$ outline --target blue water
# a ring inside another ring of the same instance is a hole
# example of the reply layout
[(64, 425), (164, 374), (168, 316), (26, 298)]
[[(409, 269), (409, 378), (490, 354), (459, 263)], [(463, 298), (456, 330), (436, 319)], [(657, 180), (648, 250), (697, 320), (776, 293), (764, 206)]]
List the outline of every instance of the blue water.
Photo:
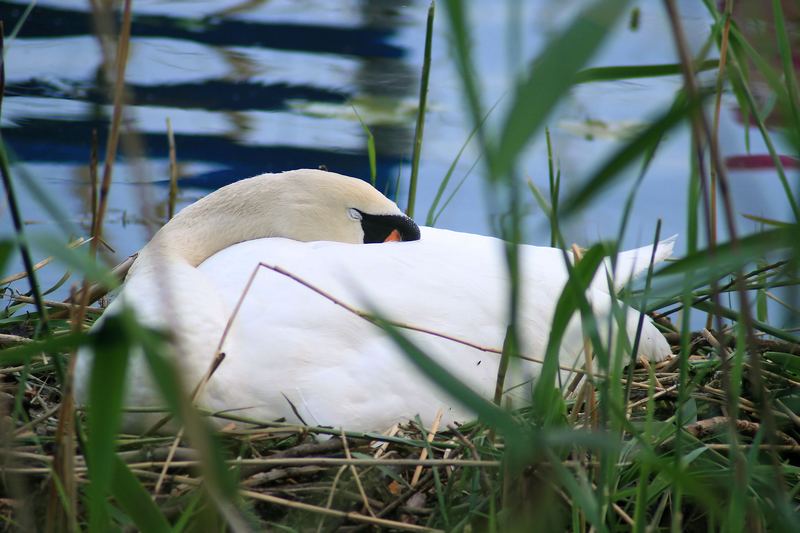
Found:
[[(115, 169), (105, 236), (120, 258), (138, 249), (165, 217), (168, 169), (167, 118), (175, 129), (182, 206), (229, 182), (263, 172), (323, 166), (330, 170), (369, 179), (367, 140), (354, 107), (374, 135), (378, 157), (378, 186), (405, 206), (428, 2), (377, 0), (324, 1), (134, 0), (133, 42), (126, 79), (131, 97), (125, 123), (138, 134), (145, 158), (122, 157)], [(97, 130), (102, 153), (111, 111), (100, 73), (100, 52), (86, 0), (39, 0), (15, 39), (6, 41), (6, 92), (2, 113), (3, 138), (19, 163), (14, 168), (24, 215), (32, 233), (88, 234), (89, 190), (88, 163), (93, 129)], [(682, 81), (675, 77), (583, 85), (571, 91), (549, 123), (566, 192), (575, 187), (633, 132), (670, 103)], [(585, 2), (556, 0), (505, 3), (485, 0), (469, 2), (476, 62), (485, 108), (500, 102), (488, 122), (495, 129), (506, 113), (514, 75)], [(423, 220), (443, 176), (471, 131), (454, 66), (443, 12), (436, 17), (430, 92), (417, 202), (417, 218)], [(639, 192), (624, 244), (637, 245), (650, 241), (658, 218), (663, 219), (665, 235), (685, 232), (686, 189), (689, 172), (689, 137), (685, 128), (674, 131), (662, 145)], [(593, 59), (592, 66), (667, 63), (676, 61), (666, 17), (658, 3), (639, 1), (639, 27), (631, 28), (626, 17)], [(480, 154), (470, 145), (456, 168), (451, 186), (468, 176), (437, 225), (457, 230), (491, 234), (501, 213), (487, 207), (481, 162), (466, 176)], [(737, 212), (782, 218), (789, 210), (772, 169), (731, 172)], [(632, 168), (623, 180), (566, 227), (569, 239), (583, 244), (616, 234), (623, 202), (636, 174)], [(711, 19), (699, 1), (679, 2), (691, 47), (698, 51), (707, 38)], [(735, 100), (725, 96), (720, 137), (727, 155), (745, 153), (744, 128), (735, 121)], [(541, 134), (528, 148), (520, 168), (544, 190), (547, 182), (547, 154)], [(532, 196), (527, 198), (526, 241), (547, 245), (548, 230)], [(30, 2), (0, 1), (0, 17), (9, 33)], [(55, 200), (65, 220), (56, 221), (26, 185), (36, 184)], [(10, 219), (2, 212), (1, 233), (10, 233)], [(765, 152), (755, 133), (750, 152)], [(745, 231), (756, 225), (740, 216), (738, 222)]]

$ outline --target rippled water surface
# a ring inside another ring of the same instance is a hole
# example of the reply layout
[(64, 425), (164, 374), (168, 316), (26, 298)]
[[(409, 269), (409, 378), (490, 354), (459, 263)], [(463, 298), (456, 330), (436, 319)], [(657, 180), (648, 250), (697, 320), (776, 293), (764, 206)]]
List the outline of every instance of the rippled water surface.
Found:
[[(230, 182), (262, 172), (319, 166), (368, 179), (367, 139), (354, 108), (374, 134), (378, 157), (378, 185), (405, 205), (423, 50), (427, 3), (380, 0), (344, 1), (138, 0), (134, 2), (133, 41), (126, 79), (131, 99), (125, 121), (138, 134), (145, 157), (137, 164), (127, 155), (116, 168), (106, 235), (120, 257), (139, 248), (166, 210), (168, 166), (167, 118), (174, 128), (181, 181), (180, 206)], [(23, 214), (35, 231), (49, 232), (57, 225), (72, 233), (87, 233), (90, 191), (88, 169), (92, 132), (96, 130), (103, 148), (111, 110), (101, 77), (101, 57), (86, 0), (39, 0), (14, 40), (7, 40), (6, 87), (2, 119), (3, 135), (17, 161), (15, 179), (35, 182), (55, 201), (70, 223), (56, 223), (25, 186), (20, 186)], [(566, 189), (578, 183), (643, 122), (668, 105), (682, 82), (676, 77), (582, 85), (571, 92), (549, 122)], [(582, 3), (562, 0), (502, 3), (484, 0), (470, 3), (476, 56), (486, 107), (501, 101), (489, 123), (502, 121), (512, 71), (532, 58), (553, 31), (564, 24)], [(443, 13), (436, 20), (429, 104), (421, 164), (417, 217), (423, 221), (440, 181), (472, 129), (463, 113), (459, 80), (454, 71)], [(664, 234), (685, 232), (685, 198), (689, 167), (688, 133), (679, 129), (664, 142), (638, 196), (626, 245), (640, 244), (651, 239), (657, 218), (664, 219)], [(640, 1), (639, 25), (634, 28), (624, 19), (594, 59), (594, 66), (667, 63), (676, 61), (661, 3)], [(497, 216), (484, 203), (481, 163), (468, 175), (479, 154), (469, 147), (456, 169), (451, 187), (468, 176), (437, 224), (452, 229), (492, 234)], [(755, 166), (730, 173), (739, 211), (779, 218), (788, 210), (772, 169)], [(632, 183), (632, 177), (611, 190), (568, 228), (570, 238), (579, 242), (616, 234), (622, 203)], [(726, 157), (766, 153), (755, 136), (748, 154), (733, 99), (724, 99), (721, 135)], [(710, 19), (699, 1), (680, 2), (691, 44), (696, 51), (706, 41)], [(523, 170), (539, 185), (547, 184), (547, 160), (541, 137), (528, 150)], [(528, 198), (528, 242), (547, 244), (547, 232), (532, 198)], [(8, 32), (20, 20), (29, 1), (0, 1), (0, 16)], [(11, 231), (7, 215), (3, 214), (2, 231)]]

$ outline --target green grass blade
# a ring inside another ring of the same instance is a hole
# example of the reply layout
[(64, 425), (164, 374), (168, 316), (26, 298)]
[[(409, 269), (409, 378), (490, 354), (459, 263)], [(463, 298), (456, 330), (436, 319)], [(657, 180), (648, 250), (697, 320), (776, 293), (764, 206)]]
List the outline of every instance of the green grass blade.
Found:
[[(499, 103), (500, 99), (495, 103), (483, 117), (481, 121), (474, 127), (458, 151), (456, 156), (449, 167), (437, 190), (435, 197), (428, 211), (425, 224), (428, 226), (433, 226), (440, 215), (453, 195), (452, 194), (438, 214), (435, 214), (439, 203), (450, 181), (452, 175), (463, 153), (468, 145), (479, 129), (483, 127), (484, 123)], [(460, 187), (462, 181), (457, 187), (456, 192)]]
[(100, 283), (110, 289), (116, 288), (120, 283), (109, 269), (96, 262), (90, 253), (89, 247), (82, 247), (70, 248), (62, 241), (50, 235), (38, 235), (29, 240), (39, 249), (51, 255), (71, 270), (79, 272), (92, 281)]
[(17, 365), (24, 364), (29, 358), (42, 353), (65, 353), (76, 349), (88, 342), (87, 334), (81, 333), (66, 333), (46, 337), (42, 339), (37, 340), (0, 350), (0, 365)]
[(800, 112), (798, 100), (798, 91), (796, 75), (790, 42), (786, 27), (784, 13), (780, 0), (772, 0), (773, 11), (775, 24), (775, 31), (782, 63), (791, 114), (795, 128), (800, 128)]
[(362, 128), (367, 136), (367, 146), (370, 171), (370, 182), (373, 187), (376, 187), (377, 173), (376, 152), (374, 136), (369, 128), (362, 119), (355, 106), (351, 104), (351, 106)]
[(712, 275), (724, 275), (729, 272), (733, 272), (743, 267), (749, 263), (755, 262), (768, 253), (799, 246), (795, 239), (797, 232), (797, 224), (785, 227), (766, 231), (742, 238), (736, 244), (726, 243), (717, 246), (712, 254), (706, 249), (691, 253), (680, 259), (671, 263), (659, 271), (656, 277), (663, 277), (688, 272), (698, 273), (705, 271)]
[(133, 474), (128, 467), (118, 456), (114, 455), (113, 460), (113, 472), (111, 484), (111, 492), (117, 502), (141, 531), (160, 533), (167, 533), (171, 531), (170, 525), (159, 508), (154, 502), (151, 496)]
[(462, 404), (472, 410), (485, 422), (510, 438), (521, 435), (521, 428), (509, 414), (475, 392), (468, 386), (452, 375), (443, 367), (424, 352), (397, 328), (392, 324), (377, 317), (376, 322), (392, 339), (410, 360), (432, 381), (439, 386)]
[[(680, 64), (675, 63), (665, 64), (641, 65), (597, 67), (585, 69), (577, 72), (574, 79), (574, 83), (578, 84), (595, 82), (610, 81), (617, 81), (623, 79), (631, 79), (648, 78), (677, 75), (681, 75), (681, 68)], [(713, 70), (718, 68), (718, 60), (706, 60), (701, 63), (698, 68), (699, 71)]]
[(591, 281), (597, 269), (601, 264), (604, 257), (604, 246), (595, 244), (572, 269), (570, 277), (560, 296), (554, 313), (541, 372), (534, 386), (532, 402), (532, 406), (540, 421), (545, 424), (552, 422), (559, 416), (562, 404), (561, 399), (561, 392), (556, 385), (556, 376), (559, 369), (560, 359), (559, 355), (562, 342), (571, 318), (581, 306), (580, 297), (585, 301), (584, 291)]
[(424, 130), (425, 116), (427, 104), (427, 97), (430, 73), (433, 26), (435, 11), (435, 2), (432, 0), (428, 10), (423, 65), (420, 83), (420, 89), (418, 110), (412, 155), (411, 172), (409, 183), (409, 189), (408, 202), (406, 213), (409, 217), (413, 217), (414, 213), (419, 167), (419, 162), (421, 154)]
[(89, 523), (89, 531), (94, 532), (107, 531), (110, 525), (107, 497), (111, 488), (115, 466), (115, 439), (122, 420), (122, 407), (129, 348), (133, 340), (128, 333), (125, 317), (120, 315), (108, 316), (103, 325), (93, 333), (93, 348), (96, 355), (93, 360), (89, 386), (89, 401), (87, 417), (89, 434), (86, 453), (88, 462), (90, 483), (88, 489)]
[(434, 217), (431, 225), (435, 225), (438, 221), (439, 217), (442, 215), (468, 178), (481, 159), (482, 157), (478, 156), (456, 186), (450, 193), (441, 207)]

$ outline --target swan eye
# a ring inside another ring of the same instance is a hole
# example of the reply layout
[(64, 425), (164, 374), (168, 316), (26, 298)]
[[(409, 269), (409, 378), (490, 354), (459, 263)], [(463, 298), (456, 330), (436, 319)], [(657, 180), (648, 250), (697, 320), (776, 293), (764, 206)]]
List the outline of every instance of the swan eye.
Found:
[(362, 213), (358, 210), (354, 208), (350, 208), (349, 210), (348, 208), (348, 214), (350, 218), (356, 221), (361, 221), (363, 217), (362, 218)]

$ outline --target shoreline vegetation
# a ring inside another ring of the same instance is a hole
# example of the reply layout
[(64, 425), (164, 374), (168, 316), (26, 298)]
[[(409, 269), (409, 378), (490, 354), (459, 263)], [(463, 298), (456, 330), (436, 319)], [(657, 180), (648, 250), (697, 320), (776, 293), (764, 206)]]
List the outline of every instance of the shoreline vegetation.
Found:
[[(547, 531), (799, 531), (800, 527), (800, 215), (796, 190), (770, 137), (780, 135), (800, 154), (800, 96), (794, 66), (797, 12), (778, 0), (762, 10), (770, 41), (738, 22), (734, 1), (703, 0), (715, 23), (699, 56), (691, 56), (674, 0), (663, 0), (679, 61), (675, 64), (586, 68), (593, 54), (618, 23), (635, 23), (639, 9), (626, 0), (591, 2), (549, 40), (533, 63), (521, 71), (497, 130), (482, 127), (494, 108), (485, 107), (471, 50), (470, 20), (462, 1), (444, 0), (429, 10), (408, 208), (413, 211), (417, 179), (423, 143), (433, 13), (446, 19), (464, 100), (474, 128), (467, 142), (478, 146), (488, 203), (507, 207), (502, 232), (511, 279), (510, 322), (498, 374), (498, 391), (516, 354), (517, 244), (522, 243), (522, 198), (532, 198), (551, 223), (551, 245), (578, 253), (553, 321), (540, 379), (531, 386), (531, 405), (513, 409), (473, 394), (406, 339), (403, 328), (370, 316), (430, 378), (479, 415), (461, 426), (425, 427), (416, 419), (375, 434), (243, 418), (234, 412), (212, 413), (194, 405), (164, 354), (165, 339), (123, 312), (91, 335), (88, 329), (103, 309), (95, 303), (120, 284), (133, 257), (112, 270), (104, 261), (103, 227), (118, 149), (133, 159), (142, 152), (137, 136), (125, 126), (125, 75), (133, 15), (131, 0), (124, 0), (118, 13), (92, 2), (109, 102), (114, 104), (101, 165), (96, 135), (89, 164), (92, 187), (92, 234), (68, 241), (60, 235), (29, 241), (14, 191), (25, 175), (0, 141), (0, 168), (15, 232), (0, 243), (0, 414), (0, 516), (4, 530), (95, 531), (114, 529), (154, 531), (346, 530)], [(664, 135), (687, 123), (693, 134), (685, 153), (692, 169), (687, 190), (686, 255), (659, 269), (650, 268), (643, 283), (623, 289), (620, 300), (653, 317), (677, 356), (657, 364), (630, 360), (638, 339), (602, 342), (584, 291), (604, 257), (616, 257), (636, 194)], [(574, 84), (678, 74), (683, 84), (671, 104), (627, 140), (582, 184), (562, 194), (561, 176), (546, 127), (551, 112)], [(742, 237), (718, 143), (722, 91), (734, 93), (746, 122), (755, 124), (765, 143), (792, 217), (785, 220), (758, 219), (761, 231)], [(162, 413), (180, 423), (179, 435), (118, 433), (123, 412), (121, 388), (131, 347), (141, 347), (165, 397)], [(559, 226), (591, 203), (630, 168), (639, 168), (637, 179), (624, 203), (618, 239), (582, 250), (564, 240)], [(558, 350), (568, 320), (578, 312), (583, 318), (586, 365), (570, 383), (557, 384)], [(77, 348), (89, 344), (102, 356), (95, 358), (88, 411), (75, 406), (70, 385)], [(525, 181), (519, 158), (534, 136), (545, 132), (549, 151), (548, 190)], [(433, 224), (459, 189), (450, 182), (462, 152), (457, 154), (426, 217)], [(67, 302), (47, 299), (54, 287), (41, 287), (36, 272), (48, 265), (68, 271), (55, 287), (71, 287)], [(171, 139), (169, 213), (174, 214), (178, 183), (175, 145)], [(766, 111), (754, 93), (756, 81), (770, 89), (775, 106)], [(63, 220), (54, 200), (37, 188), (39, 201), (55, 220)], [(22, 255), (25, 271), (15, 275), (5, 267), (15, 251)], [(375, 180), (375, 142), (363, 120), (367, 136), (373, 184)], [(32, 244), (53, 256), (35, 262)], [(766, 128), (767, 118), (780, 122), (779, 131)], [(705, 327), (691, 331), (699, 316)]]

